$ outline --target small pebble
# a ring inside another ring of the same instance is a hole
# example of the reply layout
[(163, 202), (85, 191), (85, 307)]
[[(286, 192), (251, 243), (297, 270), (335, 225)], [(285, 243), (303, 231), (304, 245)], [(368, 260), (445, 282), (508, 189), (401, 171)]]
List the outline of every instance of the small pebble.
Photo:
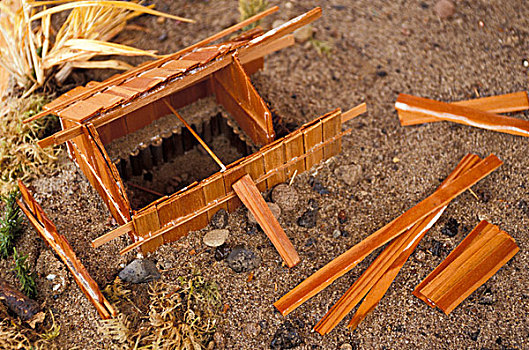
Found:
[(219, 209), (213, 216), (210, 223), (215, 229), (224, 229), (228, 224), (228, 214), (225, 209)]
[(317, 179), (316, 178), (313, 178), (309, 179), (309, 184), (311, 185), (312, 189), (313, 190), (321, 195), (325, 195), (330, 193), (328, 189)]
[(203, 236), (203, 241), (206, 246), (213, 247), (218, 247), (224, 244), (229, 235), (229, 231), (225, 229), (216, 229), (210, 231)]
[(340, 210), (338, 213), (338, 220), (340, 224), (343, 224), (347, 222), (347, 215), (345, 211), (344, 210)]
[(231, 252), (226, 259), (229, 267), (236, 273), (247, 272), (257, 267), (260, 263), (260, 258), (252, 251), (248, 249), (243, 246), (236, 246)]
[(232, 249), (225, 244), (218, 247), (216, 247), (214, 255), (215, 260), (218, 261), (224, 260), (230, 253)]
[(431, 254), (437, 257), (440, 257), (443, 250), (443, 246), (441, 242), (434, 240), (432, 242), (432, 247), (428, 250), (432, 253)]
[(304, 43), (311, 39), (313, 35), (313, 27), (310, 25), (306, 25), (294, 31), (294, 37), (297, 43)]
[(315, 244), (316, 243), (316, 239), (315, 239), (311, 237), (305, 242), (305, 247), (309, 247)]
[(301, 217), (298, 218), (297, 223), (299, 226), (307, 228), (312, 228), (316, 226), (317, 222), (318, 213), (317, 210), (311, 209), (309, 209), (303, 213)]
[(243, 326), (243, 333), (247, 336), (252, 338), (258, 336), (261, 330), (259, 325), (255, 323), (251, 322)]
[(476, 341), (477, 341), (480, 333), (480, 329), (477, 329), (479, 330), (470, 333), (469, 335), (471, 340)]
[(150, 260), (144, 259), (135, 259), (120, 272), (118, 276), (122, 280), (126, 282), (138, 284), (148, 282), (155, 280), (160, 279), (161, 276), (154, 262)]
[(361, 180), (362, 176), (362, 166), (355, 164), (351, 164), (349, 165), (344, 165), (340, 166), (335, 169), (334, 174), (342, 181), (349, 186), (353, 186), (357, 184)]
[[(281, 209), (278, 204), (270, 202), (267, 202), (269, 208), (276, 219), (280, 219), (279, 218), (281, 215)], [(257, 224), (257, 222), (253, 214), (249, 211), (248, 210), (247, 218), (249, 223), (252, 224)]]
[(529, 67), (529, 61), (525, 59), (523, 61), (523, 65), (525, 68)]
[(489, 294), (486, 294), (479, 299), (478, 303), (482, 305), (486, 305), (488, 306), (493, 305), (495, 301), (493, 295)]
[(246, 234), (253, 235), (257, 233), (259, 229), (257, 224), (249, 223), (248, 223), (245, 228), (245, 230)]
[(341, 345), (339, 349), (342, 350), (351, 350), (353, 349), (352, 345), (348, 344), (349, 343), (345, 343)]
[(161, 42), (162, 42), (168, 39), (168, 34), (165, 32), (164, 32), (158, 37), (158, 41)]
[(332, 237), (335, 238), (335, 239), (340, 237), (341, 235), (341, 234), (340, 230), (336, 229), (333, 232)]
[(421, 250), (417, 250), (414, 255), (414, 256), (418, 261), (422, 262), (424, 261), (426, 256), (425, 252)]
[(281, 208), (281, 209), (285, 211), (289, 211), (297, 208), (297, 206), (299, 199), (299, 195), (296, 189), (292, 186), (285, 184), (280, 184), (275, 186), (272, 192), (271, 198), (273, 202), (277, 203)]
[(224, 336), (221, 332), (217, 331), (218, 332), (215, 332), (213, 336), (213, 340), (216, 346), (216, 349), (222, 350), (225, 349), (226, 345), (226, 341)]
[(458, 233), (460, 224), (459, 224), (457, 220), (453, 218), (449, 218), (441, 230), (441, 233), (448, 236), (449, 237), (455, 237)]
[(453, 2), (449, 0), (440, 0), (435, 4), (434, 9), (436, 15), (442, 19), (446, 19), (454, 15), (455, 11), (455, 6)]
[(282, 324), (281, 324), (275, 333), (271, 342), (270, 347), (272, 349), (291, 349), (296, 347), (302, 344), (302, 340), (297, 330), (290, 321), (286, 321)]

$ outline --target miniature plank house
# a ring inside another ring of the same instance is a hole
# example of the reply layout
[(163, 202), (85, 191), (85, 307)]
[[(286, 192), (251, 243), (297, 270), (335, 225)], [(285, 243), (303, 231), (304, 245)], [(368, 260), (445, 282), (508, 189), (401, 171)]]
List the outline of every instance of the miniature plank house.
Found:
[[(93, 241), (93, 246), (97, 247), (123, 234), (128, 234), (133, 243), (122, 250), (122, 255), (137, 248), (143, 253), (153, 252), (160, 245), (178, 240), (189, 232), (206, 227), (213, 216), (220, 208), (232, 212), (243, 203), (250, 207), (234, 185), (245, 176), (249, 176), (251, 185), (262, 192), (310, 168), (315, 164), (340, 152), (342, 132), (342, 123), (365, 111), (365, 103), (343, 114), (339, 109), (315, 119), (283, 137), (277, 139), (271, 112), (250, 81), (249, 76), (263, 67), (263, 56), (294, 44), (293, 31), (321, 17), (321, 8), (316, 8), (276, 28), (264, 33), (257, 27), (219, 44), (210, 44), (243, 26), (244, 22), (179, 52), (145, 64), (101, 82), (91, 82), (68, 92), (47, 105), (39, 116), (55, 113), (60, 119), (63, 130), (39, 142), (42, 147), (66, 143), (70, 155), (102, 198), (119, 227)], [(147, 170), (155, 172), (160, 165), (196, 146), (201, 145), (218, 164), (218, 171), (203, 179), (199, 179), (172, 193), (160, 193), (157, 199), (139, 209), (132, 206), (126, 191), (129, 179)], [(148, 144), (142, 144), (126, 157), (111, 158), (106, 148), (115, 140), (145, 129), (150, 124), (170, 114), (176, 116), (185, 127), (176, 132), (166, 130)], [(230, 115), (203, 119), (199, 125), (190, 125), (176, 110), (212, 95), (215, 100)], [(243, 156), (228, 164), (224, 164), (207, 145), (215, 136), (226, 132)], [(22, 193), (28, 209), (32, 200), (27, 190)]]

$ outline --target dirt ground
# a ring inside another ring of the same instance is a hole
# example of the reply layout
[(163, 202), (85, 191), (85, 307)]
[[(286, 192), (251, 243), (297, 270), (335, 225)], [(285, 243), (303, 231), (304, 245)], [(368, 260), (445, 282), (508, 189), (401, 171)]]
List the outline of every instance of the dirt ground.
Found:
[[(209, 228), (189, 234), (186, 238), (161, 248), (149, 258), (157, 262), (167, 283), (194, 267), (218, 284), (223, 304), (230, 305), (217, 328), (229, 349), (268, 349), (278, 327), (286, 320), (271, 304), (309, 275), (430, 194), (467, 152), (485, 156), (494, 152), (505, 164), (473, 188), (479, 199), (466, 192), (453, 201), (410, 258), (377, 308), (351, 333), (345, 327), (348, 318), (324, 338), (310, 330), (375, 257), (372, 256), (286, 317), (295, 325), (304, 343), (298, 349), (337, 349), (346, 343), (357, 349), (529, 349), (529, 232), (529, 203), (527, 139), (444, 122), (401, 128), (393, 105), (400, 92), (449, 101), (527, 90), (529, 69), (522, 63), (529, 58), (529, 9), (525, 1), (469, 0), (457, 1), (455, 16), (441, 21), (434, 12), (435, 1), (315, 1), (309, 0), (284, 2), (270, 1), (283, 9), (262, 24), (268, 28), (275, 19), (287, 20), (318, 5), (323, 7), (323, 17), (314, 23), (315, 39), (332, 43), (332, 54), (320, 56), (311, 44), (298, 44), (266, 58), (264, 70), (251, 77), (258, 91), (286, 121), (297, 123), (308, 121), (337, 107), (347, 110), (365, 100), (370, 112), (348, 124), (354, 131), (344, 139), (342, 154), (295, 178), (293, 185), (301, 196), (297, 209), (282, 213), (279, 221), (301, 256), (301, 263), (291, 270), (281, 265), (281, 259), (264, 234), (246, 234), (246, 210), (242, 208), (229, 216), (229, 246), (243, 244), (260, 255), (261, 263), (248, 283), (246, 273), (235, 274), (224, 261), (215, 262), (212, 250), (203, 245), (201, 237)], [(135, 255), (120, 256), (117, 252), (128, 244), (125, 236), (95, 250), (88, 242), (114, 227), (107, 209), (79, 170), (67, 160), (64, 169), (57, 174), (34, 181), (31, 185), (42, 205), (100, 286), (105, 286)], [(415, 286), (434, 269), (480, 220), (486, 218), (514, 237), (521, 251), (504, 267), (448, 316), (431, 308), (411, 294)], [(147, 27), (149, 32), (131, 31), (120, 35), (119, 41), (169, 54), (233, 24), (238, 20), (237, 1), (180, 1), (153, 1), (160, 10), (197, 19), (197, 24), (176, 23), (143, 16), (133, 23)], [(52, 309), (62, 329), (56, 341), (61, 348), (115, 348), (97, 332), (98, 315), (71, 279), (67, 290), (55, 297), (45, 294), (38, 299)], [(340, 165), (361, 164), (363, 174), (358, 184), (349, 187), (335, 177), (334, 170)], [(20, 242), (34, 267), (45, 248), (29, 228)], [(308, 229), (298, 226), (297, 219), (306, 210), (308, 199), (314, 199), (320, 207), (317, 227)], [(456, 237), (445, 236), (440, 230), (451, 217), (462, 225)], [(313, 175), (330, 191), (323, 196), (311, 188), (308, 180)], [(0, 275), (11, 281), (16, 280), (4, 261), (0, 261)], [(345, 210), (348, 220), (340, 226), (336, 213)], [(349, 233), (334, 239), (333, 231), (338, 228)], [(528, 114), (516, 113), (518, 118), (529, 119)], [(54, 271), (44, 266), (43, 276)], [(39, 286), (46, 282), (41, 276)]]

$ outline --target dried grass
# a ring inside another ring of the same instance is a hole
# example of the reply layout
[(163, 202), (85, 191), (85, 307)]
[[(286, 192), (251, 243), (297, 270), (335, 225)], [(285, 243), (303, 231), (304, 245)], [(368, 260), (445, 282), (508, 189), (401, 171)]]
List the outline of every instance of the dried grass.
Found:
[[(240, 15), (240, 21), (243, 21), (267, 9), (268, 5), (268, 0), (239, 0), (239, 7), (238, 7)], [(243, 29), (246, 30), (254, 28), (259, 25), (260, 21), (258, 21), (248, 26)]]
[(56, 167), (56, 162), (59, 148), (43, 149), (36, 144), (36, 142), (40, 134), (50, 127), (50, 123), (53, 123), (54, 117), (49, 118), (45, 118), (41, 121), (29, 124), (22, 124), (23, 120), (30, 117), (38, 112), (47, 100), (42, 96), (36, 94), (26, 98), (19, 98), (9, 97), (5, 102), (3, 110), (0, 111), (0, 135), (2, 135), (0, 142), (0, 194), (6, 194), (15, 189), (17, 179), (26, 180), (44, 172), (53, 171)]
[[(113, 60), (92, 62), (92, 58), (103, 55), (122, 55), (135, 56), (142, 55), (155, 56), (154, 51), (146, 51), (123, 45), (108, 42), (126, 27), (127, 21), (144, 13), (166, 17), (185, 22), (192, 22), (192, 20), (166, 14), (153, 10), (151, 6), (147, 7), (139, 5), (136, 1), (96, 1), (84, 0), (80, 1), (66, 0), (49, 1), (3, 0), (0, 4), (0, 64), (15, 80), (19, 87), (25, 89), (27, 95), (44, 84), (47, 79), (56, 69), (60, 71), (56, 74), (64, 79), (74, 67), (89, 68), (93, 67), (102, 68), (127, 69), (131, 67), (123, 61)], [(52, 28), (52, 15), (65, 11), (71, 11), (55, 35)], [(52, 5), (51, 9), (46, 7)]]

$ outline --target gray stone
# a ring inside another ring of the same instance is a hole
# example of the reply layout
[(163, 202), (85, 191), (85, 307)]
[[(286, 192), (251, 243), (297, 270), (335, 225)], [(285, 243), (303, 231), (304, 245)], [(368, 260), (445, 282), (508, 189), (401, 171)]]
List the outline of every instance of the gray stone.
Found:
[(271, 199), (272, 197), (273, 202), (277, 203), (283, 211), (288, 211), (292, 210), (296, 208), (299, 200), (299, 194), (295, 188), (286, 184), (280, 184), (275, 186), (272, 192)]
[(348, 185), (351, 186), (358, 184), (362, 177), (362, 166), (355, 164), (348, 165), (344, 165), (340, 166), (335, 169), (334, 174), (342, 181)]
[(228, 238), (229, 232), (228, 230), (224, 229), (216, 229), (210, 231), (204, 235), (203, 240), (203, 241), (206, 246), (213, 247), (218, 247), (225, 243), (226, 239)]
[(210, 224), (216, 229), (224, 229), (228, 224), (228, 214), (225, 209), (219, 209), (214, 215), (211, 220)]
[(247, 272), (255, 268), (260, 265), (260, 260), (259, 256), (252, 251), (247, 249), (243, 246), (237, 246), (233, 248), (227, 259), (228, 266), (236, 273)]
[(143, 283), (148, 282), (159, 279), (161, 276), (158, 270), (155, 265), (151, 260), (143, 259), (135, 259), (120, 272), (118, 276), (125, 282), (134, 283)]
[[(281, 209), (278, 204), (270, 202), (267, 202), (269, 208), (276, 219), (280, 219), (279, 218), (281, 214)], [(252, 224), (256, 224), (257, 222), (253, 214), (249, 211), (248, 212), (248, 222)]]

